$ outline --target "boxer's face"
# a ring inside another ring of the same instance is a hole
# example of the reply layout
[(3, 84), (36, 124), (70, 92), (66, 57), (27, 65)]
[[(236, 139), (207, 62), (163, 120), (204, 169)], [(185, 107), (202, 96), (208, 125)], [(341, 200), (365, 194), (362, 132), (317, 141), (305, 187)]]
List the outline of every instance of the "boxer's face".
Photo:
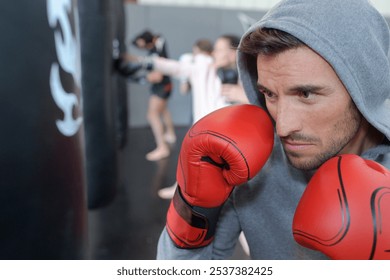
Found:
[(214, 59), (214, 64), (216, 68), (223, 67), (229, 67), (233, 64), (235, 64), (235, 52), (230, 45), (230, 41), (224, 38), (220, 38), (216, 40), (212, 54), (212, 55)]
[(146, 43), (144, 39), (139, 38), (139, 39), (136, 40), (136, 44), (138, 48), (143, 49), (149, 50), (153, 48), (154, 44), (152, 43)]
[(276, 131), (281, 140), (285, 152), (289, 160), (294, 167), (307, 170), (318, 168), (323, 162), (339, 153), (349, 153), (355, 144), (354, 138), (359, 130), (362, 118), (350, 97), (346, 89), (330, 65), (319, 55), (307, 47), (300, 48), (286, 51), (277, 55), (271, 56), (259, 55), (257, 59), (258, 79), (259, 92), (265, 96), (267, 108), (276, 124)]

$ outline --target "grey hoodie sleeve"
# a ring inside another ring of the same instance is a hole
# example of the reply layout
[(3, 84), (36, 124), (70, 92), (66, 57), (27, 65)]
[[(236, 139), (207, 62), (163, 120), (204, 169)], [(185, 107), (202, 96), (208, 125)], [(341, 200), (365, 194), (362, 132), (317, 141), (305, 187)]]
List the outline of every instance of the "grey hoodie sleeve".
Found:
[(191, 260), (212, 259), (212, 246), (210, 245), (206, 247), (198, 249), (181, 249), (175, 246), (168, 234), (165, 227), (160, 236), (157, 249), (157, 255), (156, 260)]

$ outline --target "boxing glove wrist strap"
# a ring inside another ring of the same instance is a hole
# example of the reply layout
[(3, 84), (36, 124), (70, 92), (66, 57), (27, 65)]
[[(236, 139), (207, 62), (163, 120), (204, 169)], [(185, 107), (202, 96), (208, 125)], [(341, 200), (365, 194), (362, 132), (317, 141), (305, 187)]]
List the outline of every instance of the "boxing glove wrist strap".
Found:
[(168, 210), (167, 221), (167, 230), (169, 235), (177, 247), (189, 249), (192, 248), (198, 248), (206, 246), (211, 243), (213, 239), (217, 222), (221, 208), (221, 206), (212, 208), (198, 207), (189, 205), (184, 199), (179, 186), (178, 186), (175, 193)]

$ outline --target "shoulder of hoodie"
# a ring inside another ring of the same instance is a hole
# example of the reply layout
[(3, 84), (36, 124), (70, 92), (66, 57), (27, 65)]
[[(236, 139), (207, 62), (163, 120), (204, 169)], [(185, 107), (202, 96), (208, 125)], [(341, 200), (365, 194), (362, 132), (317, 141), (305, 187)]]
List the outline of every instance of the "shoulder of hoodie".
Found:
[(383, 165), (389, 169), (390, 169), (390, 141), (385, 139), (384, 143), (383, 143), (368, 150), (364, 152), (361, 156), (366, 159), (373, 160)]

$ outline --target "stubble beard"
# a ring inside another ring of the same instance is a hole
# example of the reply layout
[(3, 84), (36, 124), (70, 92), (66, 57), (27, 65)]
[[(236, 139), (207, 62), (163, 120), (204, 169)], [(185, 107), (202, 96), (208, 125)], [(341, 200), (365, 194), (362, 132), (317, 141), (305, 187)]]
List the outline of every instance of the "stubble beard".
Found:
[[(347, 144), (354, 138), (360, 127), (362, 117), (360, 113), (355, 105), (351, 100), (349, 105), (345, 112), (345, 116), (338, 121), (333, 127), (333, 133), (334, 137), (330, 141), (325, 150), (321, 152), (313, 157), (306, 160), (302, 160), (300, 154), (291, 151), (287, 152), (285, 151), (288, 160), (291, 165), (298, 169), (309, 171), (316, 170), (326, 161), (340, 153)], [(309, 137), (303, 136), (298, 136), (296, 138), (302, 139), (306, 139)], [(319, 141), (321, 140), (316, 138), (310, 137), (314, 141)]]

